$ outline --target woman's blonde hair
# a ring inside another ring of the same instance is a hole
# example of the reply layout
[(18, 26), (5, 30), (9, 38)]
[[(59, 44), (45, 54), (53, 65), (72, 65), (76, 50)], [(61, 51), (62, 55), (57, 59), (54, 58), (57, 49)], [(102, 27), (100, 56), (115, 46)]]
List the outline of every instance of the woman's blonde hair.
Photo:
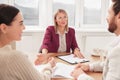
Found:
[[(68, 18), (67, 12), (66, 11), (62, 9), (58, 9), (54, 16), (54, 26), (55, 24), (54, 28), (55, 26), (55, 31), (57, 31), (57, 27), (58, 25), (56, 21), (56, 18), (59, 13), (64, 13)], [(67, 23), (65, 27), (65, 30), (68, 31), (68, 21), (67, 19)]]

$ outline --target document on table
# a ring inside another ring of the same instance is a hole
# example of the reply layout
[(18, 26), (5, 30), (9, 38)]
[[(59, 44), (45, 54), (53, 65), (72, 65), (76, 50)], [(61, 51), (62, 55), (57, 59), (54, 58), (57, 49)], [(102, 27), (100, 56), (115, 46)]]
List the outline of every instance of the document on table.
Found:
[(55, 78), (74, 78), (71, 76), (71, 72), (74, 70), (75, 66), (71, 65), (67, 65), (63, 63), (57, 63), (54, 69), (53, 68), (53, 72), (52, 77)]
[[(75, 66), (73, 65), (69, 65), (62, 63), (59, 62), (55, 64), (57, 65), (53, 68), (52, 73), (52, 78), (74, 78), (71, 76), (71, 72), (74, 70)], [(36, 69), (41, 72), (43, 71), (46, 65), (39, 65), (34, 67), (36, 68)]]
[(71, 64), (81, 63), (88, 62), (89, 62), (89, 60), (85, 58), (82, 58), (74, 57), (74, 54), (69, 54), (71, 55), (59, 56), (57, 57)]

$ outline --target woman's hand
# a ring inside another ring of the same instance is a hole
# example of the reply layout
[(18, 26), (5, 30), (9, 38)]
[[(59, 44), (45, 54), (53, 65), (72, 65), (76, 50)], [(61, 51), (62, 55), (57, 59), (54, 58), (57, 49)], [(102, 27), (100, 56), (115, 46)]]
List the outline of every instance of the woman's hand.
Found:
[(89, 64), (85, 63), (80, 63), (76, 65), (75, 69), (80, 68), (84, 71), (86, 72), (89, 71), (90, 67), (89, 68)]
[(74, 52), (75, 57), (84, 58), (83, 54), (82, 54), (78, 48), (76, 48), (75, 47)]
[(46, 54), (39, 54), (38, 56), (37, 54), (37, 59), (35, 61), (35, 65), (39, 65), (45, 63), (47, 63), (49, 58), (50, 57)]
[(48, 60), (48, 64), (49, 62), (52, 68), (56, 65), (55, 59), (52, 57), (51, 56)]

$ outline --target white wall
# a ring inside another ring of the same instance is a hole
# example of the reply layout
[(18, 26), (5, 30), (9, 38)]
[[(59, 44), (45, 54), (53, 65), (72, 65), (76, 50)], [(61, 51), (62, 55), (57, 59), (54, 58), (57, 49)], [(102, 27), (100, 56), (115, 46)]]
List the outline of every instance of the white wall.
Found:
[(40, 46), (41, 45), (44, 33), (43, 31), (32, 32), (30, 31), (28, 32), (24, 32), (23, 35), (22, 40), (17, 42), (16, 43), (16, 49), (22, 51), (26, 53), (24, 54), (27, 54), (32, 62), (35, 60), (36, 56), (38, 53)]
[(87, 56), (92, 54), (94, 48), (95, 50), (97, 48), (102, 49), (106, 49), (108, 45), (114, 38), (115, 37), (114, 34), (110, 34), (108, 31), (100, 30), (102, 31), (98, 30), (94, 30), (90, 31), (91, 30), (84, 31), (86, 30), (82, 30), (80, 31), (76, 31), (76, 36), (79, 47), (80, 47), (82, 52)]

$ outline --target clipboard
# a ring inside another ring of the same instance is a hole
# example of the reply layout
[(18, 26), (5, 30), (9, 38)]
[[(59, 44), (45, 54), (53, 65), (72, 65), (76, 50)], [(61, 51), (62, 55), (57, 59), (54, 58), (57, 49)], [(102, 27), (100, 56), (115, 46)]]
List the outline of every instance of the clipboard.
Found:
[(69, 54), (71, 55), (59, 56), (58, 57), (58, 58), (66, 62), (71, 64), (75, 64), (80, 63), (89, 62), (89, 60), (85, 58), (81, 58), (81, 59), (77, 57), (74, 57), (74, 54)]

